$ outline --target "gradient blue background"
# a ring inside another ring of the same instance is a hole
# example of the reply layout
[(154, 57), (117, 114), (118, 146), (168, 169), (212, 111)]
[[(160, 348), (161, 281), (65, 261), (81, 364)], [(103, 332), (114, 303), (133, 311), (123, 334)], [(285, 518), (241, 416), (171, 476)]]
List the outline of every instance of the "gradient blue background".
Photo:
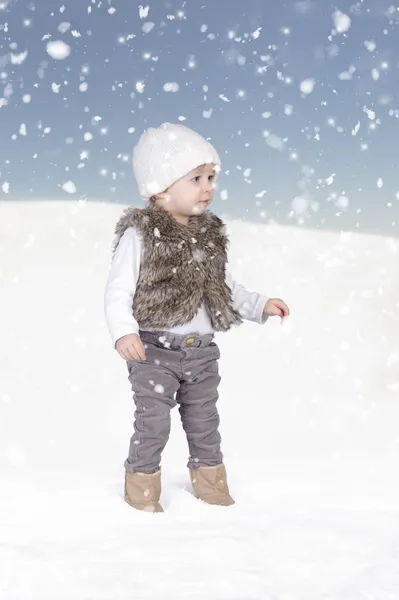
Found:
[[(320, 228), (345, 229), (399, 236), (398, 169), (399, 111), (398, 102), (399, 12), (386, 0), (365, 0), (361, 2), (300, 1), (234, 0), (151, 2), (147, 18), (139, 18), (139, 3), (128, 0), (84, 0), (46, 1), (0, 0), (1, 47), (0, 58), (0, 83), (9, 100), (0, 109), (0, 197), (3, 202), (24, 199), (64, 199), (70, 202), (80, 198), (129, 203), (140, 206), (130, 161), (132, 148), (144, 128), (166, 121), (181, 122), (210, 138), (222, 156), (223, 166), (212, 210), (221, 214), (264, 222), (274, 221)], [(54, 61), (45, 50), (48, 40), (63, 40), (72, 47), (69, 58)], [(333, 13), (337, 8), (351, 17), (351, 28), (345, 33), (334, 35)], [(295, 196), (306, 196), (310, 209), (300, 216), (291, 208)], [(308, 77), (317, 80), (313, 93), (305, 95), (300, 92), (300, 82)], [(267, 144), (268, 133), (284, 140), (284, 148), (279, 150)], [(338, 208), (330, 195), (348, 196), (348, 209)], [(61, 189), (63, 182), (73, 180), (78, 192), (71, 196)], [(11, 55), (29, 51), (22, 64), (12, 64)], [(176, 93), (164, 91), (164, 83), (175, 82), (180, 86)], [(63, 21), (72, 24), (68, 32), (60, 33), (57, 28)], [(155, 25), (147, 34), (142, 28), (148, 21)], [(374, 41), (375, 50), (369, 52), (364, 43)], [(339, 78), (352, 67), (352, 79)], [(80, 83), (88, 82), (87, 92), (78, 91)], [(376, 112), (372, 121), (365, 111), (365, 107)], [(26, 125), (27, 135), (19, 134), (21, 123)], [(21, 100), (26, 93), (32, 95), (29, 104)], [(85, 132), (94, 135), (92, 141), (84, 141)], [(58, 95), (52, 90), (52, 83), (60, 85)], [(4, 193), (4, 182), (9, 182), (9, 193)], [(351, 134), (358, 122), (360, 126), (357, 135)], [(292, 106), (292, 114), (286, 114), (286, 105)], [(334, 173), (332, 185), (325, 182)], [(81, 152), (89, 154), (81, 161)]]

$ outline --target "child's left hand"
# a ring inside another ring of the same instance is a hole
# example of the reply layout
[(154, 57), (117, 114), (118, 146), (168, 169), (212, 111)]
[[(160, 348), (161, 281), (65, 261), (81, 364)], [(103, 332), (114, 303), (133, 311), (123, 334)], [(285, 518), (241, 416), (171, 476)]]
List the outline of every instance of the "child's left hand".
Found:
[(284, 319), (290, 315), (290, 311), (286, 303), (282, 300), (278, 298), (271, 298), (267, 300), (264, 309), (264, 315), (269, 317), (272, 316), (278, 316), (282, 318), (281, 324), (283, 323)]

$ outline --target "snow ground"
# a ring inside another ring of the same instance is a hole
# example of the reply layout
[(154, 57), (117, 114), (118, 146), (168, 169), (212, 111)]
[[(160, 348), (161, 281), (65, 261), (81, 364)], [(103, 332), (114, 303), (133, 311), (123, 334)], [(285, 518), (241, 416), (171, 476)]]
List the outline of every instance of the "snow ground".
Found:
[(6, 600), (105, 600), (194, 598), (200, 600), (396, 600), (399, 596), (399, 346), (399, 241), (390, 238), (231, 222), (231, 267), (235, 278), (253, 289), (287, 300), (293, 315), (283, 328), (275, 318), (262, 327), (251, 323), (217, 338), (222, 352), (220, 402), (225, 457), (231, 489), (237, 504), (228, 509), (203, 505), (191, 495), (186, 470), (187, 449), (176, 411), (173, 415), (173, 432), (163, 460), (165, 514), (153, 515), (136, 512), (123, 502), (123, 465), (132, 427), (133, 406), (125, 362), (113, 351), (103, 315), (103, 295), (114, 225), (123, 207), (110, 204), (66, 202), (0, 203), (0, 598)]

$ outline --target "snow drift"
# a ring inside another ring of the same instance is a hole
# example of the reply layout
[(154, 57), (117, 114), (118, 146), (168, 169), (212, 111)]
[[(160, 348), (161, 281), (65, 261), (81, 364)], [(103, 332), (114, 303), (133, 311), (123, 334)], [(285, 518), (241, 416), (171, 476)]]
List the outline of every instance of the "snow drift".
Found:
[(103, 292), (109, 264), (114, 225), (124, 206), (98, 203), (34, 202), (0, 203), (0, 595), (6, 599), (51, 598), (74, 600), (139, 598), (254, 599), (393, 598), (399, 589), (398, 561), (399, 357), (399, 243), (395, 239), (352, 233), (340, 233), (228, 221), (231, 239), (230, 265), (234, 278), (252, 289), (285, 299), (293, 315), (283, 328), (277, 318), (262, 326), (251, 323), (216, 337), (221, 349), (220, 409), (225, 458), (236, 506), (229, 510), (201, 505), (190, 493), (186, 471), (187, 447), (175, 410), (172, 435), (163, 460), (165, 515), (139, 514), (123, 503), (123, 465), (132, 429), (133, 407), (125, 363), (113, 349), (103, 315)]

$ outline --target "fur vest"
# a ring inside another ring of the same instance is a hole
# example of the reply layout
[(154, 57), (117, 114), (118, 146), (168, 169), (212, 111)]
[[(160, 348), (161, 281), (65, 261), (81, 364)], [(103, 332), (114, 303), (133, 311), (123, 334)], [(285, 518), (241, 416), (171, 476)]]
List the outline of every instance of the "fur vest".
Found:
[(242, 318), (234, 308), (232, 302), (231, 291), (225, 281), (228, 241), (223, 221), (209, 211), (197, 216), (191, 217), (188, 225), (179, 224), (164, 208), (152, 206), (143, 209), (129, 208), (124, 211), (115, 228), (116, 239), (113, 246), (114, 253), (124, 232), (128, 227), (133, 226), (137, 229), (143, 240), (143, 251), (138, 281), (132, 307), (134, 317), (142, 330), (160, 330), (186, 324), (193, 319), (202, 303), (204, 303), (215, 331), (227, 331), (231, 326), (242, 324)]

